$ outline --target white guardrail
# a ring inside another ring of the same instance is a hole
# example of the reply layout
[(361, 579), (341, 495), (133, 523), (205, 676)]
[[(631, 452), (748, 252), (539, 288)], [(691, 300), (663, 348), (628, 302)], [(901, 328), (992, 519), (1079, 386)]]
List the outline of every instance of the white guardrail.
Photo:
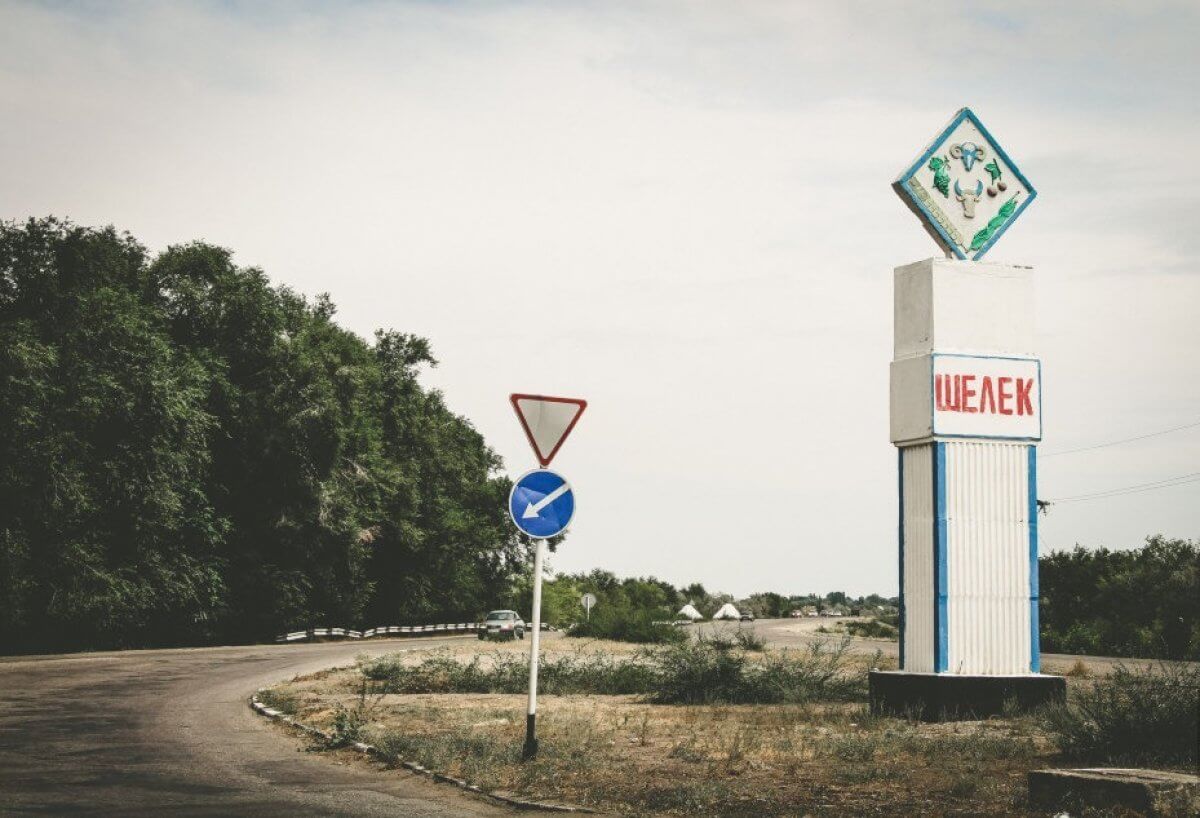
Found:
[[(276, 637), (274, 642), (283, 643), (323, 638), (363, 639), (387, 636), (414, 636), (456, 633), (477, 633), (485, 628), (482, 623), (456, 623), (452, 624), (418, 625), (408, 626), (381, 626), (361, 631), (342, 628), (314, 628), (290, 632)], [(553, 631), (557, 629), (542, 622), (541, 631)]]

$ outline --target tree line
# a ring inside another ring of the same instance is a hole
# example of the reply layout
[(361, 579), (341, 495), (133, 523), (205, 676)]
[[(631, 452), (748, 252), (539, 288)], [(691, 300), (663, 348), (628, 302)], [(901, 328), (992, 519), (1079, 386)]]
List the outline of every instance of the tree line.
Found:
[[(1200, 543), (1158, 535), (1147, 538), (1144, 547), (1126, 550), (1077, 548), (1040, 557), (1040, 630), (1043, 652), (1126, 657), (1200, 660)], [(554, 624), (578, 623), (585, 616), (579, 601), (583, 593), (594, 593), (598, 601), (592, 617), (600, 621), (594, 631), (642, 641), (653, 632), (650, 622), (674, 619), (681, 606), (690, 601), (704, 616), (710, 616), (727, 601), (759, 618), (785, 618), (795, 611), (872, 617), (886, 625), (896, 625), (898, 598), (871, 594), (855, 598), (839, 590), (822, 595), (759, 592), (740, 599), (724, 593), (711, 593), (698, 583), (678, 587), (654, 577), (619, 578), (607, 571), (597, 569), (588, 573), (563, 574), (543, 583), (543, 619)], [(509, 604), (521, 611), (529, 610), (529, 583), (526, 571), (509, 598)]]
[(236, 266), (227, 250), (199, 242), (170, 248), (154, 257), (128, 233), (80, 227), (51, 218), (0, 224), (0, 652), (252, 641), (311, 625), (461, 620), (507, 594), (529, 547), (503, 513), (510, 482), (499, 473), (500, 460), (468, 421), (449, 410), (438, 392), (421, 387), (417, 373), (436, 362), (424, 338), (381, 330), (370, 343), (334, 323), (335, 305), (324, 295), (312, 300), (270, 282), (261, 270)]
[[(782, 618), (791, 616), (794, 611), (833, 612), (849, 615), (880, 615), (895, 611), (899, 599), (872, 594), (856, 598), (838, 590), (825, 594), (790, 595), (774, 592), (758, 592), (742, 598), (718, 591), (709, 591), (703, 584), (695, 582), (679, 586), (652, 576), (619, 578), (611, 571), (596, 569), (589, 572), (558, 574), (542, 583), (542, 616), (544, 621), (557, 625), (577, 623), (586, 616), (580, 598), (590, 592), (598, 600), (592, 618), (676, 620), (683, 605), (691, 603), (704, 617), (712, 617), (725, 603), (732, 603), (740, 613), (751, 613), (757, 618)], [(531, 606), (530, 571), (517, 574), (518, 581), (507, 603), (519, 611), (528, 611)]]
[(1057, 552), (1040, 558), (1041, 630), (1043, 652), (1200, 660), (1200, 542), (1156, 536), (1148, 537), (1144, 546), (1132, 550), (1087, 549), (1077, 546), (1072, 550)]

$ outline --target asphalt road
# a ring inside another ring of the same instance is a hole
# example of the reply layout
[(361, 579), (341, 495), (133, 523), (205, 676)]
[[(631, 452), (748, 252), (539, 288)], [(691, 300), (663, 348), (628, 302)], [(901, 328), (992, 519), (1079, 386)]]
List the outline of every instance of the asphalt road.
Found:
[(303, 752), (303, 743), (252, 712), (246, 701), (257, 688), (318, 669), (350, 663), (358, 653), (379, 654), (407, 647), (435, 647), (452, 639), (416, 639), (342, 643), (141, 651), (0, 659), (0, 815), (221, 816), (490, 816), (515, 814), (456, 789), (401, 770), (382, 770), (366, 764), (339, 765), (328, 757)]

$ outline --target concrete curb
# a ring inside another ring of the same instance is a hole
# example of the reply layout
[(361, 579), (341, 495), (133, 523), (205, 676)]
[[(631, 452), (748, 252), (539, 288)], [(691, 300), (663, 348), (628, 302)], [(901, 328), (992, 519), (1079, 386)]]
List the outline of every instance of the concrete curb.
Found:
[[(413, 761), (389, 759), (375, 746), (360, 742), (348, 746), (352, 749), (387, 763), (394, 763), (412, 772), (424, 775), (437, 782), (449, 784), (493, 802), (525, 811), (588, 814), (596, 814), (594, 810), (578, 806), (562, 805), (526, 800), (488, 792), (461, 779), (431, 770)], [(260, 715), (296, 728), (316, 738), (326, 741), (333, 740), (331, 735), (317, 728), (302, 722), (276, 709), (268, 707), (258, 699), (259, 690), (249, 700), (250, 707)]]

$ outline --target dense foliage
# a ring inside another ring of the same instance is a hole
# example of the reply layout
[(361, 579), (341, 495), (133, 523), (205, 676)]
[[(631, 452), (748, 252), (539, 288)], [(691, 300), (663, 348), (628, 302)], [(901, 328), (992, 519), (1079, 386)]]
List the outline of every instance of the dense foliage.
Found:
[(586, 621), (575, 623), (568, 632), (568, 636), (606, 639), (639, 644), (659, 644), (685, 641), (688, 637), (687, 633), (666, 619), (657, 616), (653, 611), (622, 609), (605, 607)]
[(1079, 547), (1040, 558), (1041, 624), (1042, 648), (1045, 652), (1175, 659), (1200, 659), (1200, 543), (1154, 536), (1141, 548), (1126, 551), (1088, 550)]
[(393, 332), (378, 332), (372, 344), (337, 326), (327, 296), (312, 301), (269, 282), (261, 270), (235, 267), (227, 250), (199, 243), (174, 247), (153, 258), (132, 238), (109, 229), (86, 229), (48, 219), (0, 225), (0, 652), (252, 640), (309, 625), (408, 622), (470, 618), (506, 593), (525, 550), (503, 511), (509, 483), (496, 474), (500, 461), (467, 421), (448, 410), (439, 393), (421, 388), (417, 370), (434, 362), (426, 340)]

